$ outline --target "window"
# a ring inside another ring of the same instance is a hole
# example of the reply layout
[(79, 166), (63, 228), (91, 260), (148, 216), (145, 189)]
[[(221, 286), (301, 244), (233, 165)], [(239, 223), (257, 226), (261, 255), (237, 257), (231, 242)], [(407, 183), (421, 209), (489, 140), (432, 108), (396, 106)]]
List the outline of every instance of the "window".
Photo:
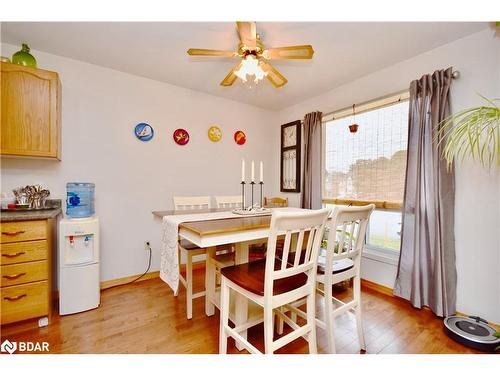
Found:
[[(374, 248), (400, 251), (401, 210), (404, 192), (406, 164), (406, 152), (408, 136), (408, 108), (407, 93), (358, 106), (354, 117), (351, 109), (340, 111), (324, 118), (323, 131), (323, 204), (360, 205), (374, 203), (377, 209), (372, 215), (367, 233), (367, 244)], [(354, 123), (359, 125), (357, 133), (350, 133), (348, 126)]]

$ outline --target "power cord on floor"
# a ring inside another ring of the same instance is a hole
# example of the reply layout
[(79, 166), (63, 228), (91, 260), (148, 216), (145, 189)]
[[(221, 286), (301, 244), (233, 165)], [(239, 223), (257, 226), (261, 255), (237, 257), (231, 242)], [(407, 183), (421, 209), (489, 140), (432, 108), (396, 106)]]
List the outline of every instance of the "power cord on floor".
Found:
[(152, 256), (152, 250), (149, 242), (146, 242), (149, 252), (149, 256), (148, 265), (146, 271), (142, 274), (133, 280), (126, 283), (115, 285), (105, 289), (110, 289), (115, 287), (122, 286), (126, 285), (131, 284), (139, 280), (146, 275), (149, 271), (151, 266)]

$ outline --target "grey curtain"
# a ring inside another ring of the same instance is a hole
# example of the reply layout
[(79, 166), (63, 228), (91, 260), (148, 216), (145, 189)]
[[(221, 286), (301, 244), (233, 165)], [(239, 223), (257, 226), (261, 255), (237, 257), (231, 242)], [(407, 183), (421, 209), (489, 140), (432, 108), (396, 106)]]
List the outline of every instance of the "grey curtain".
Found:
[(321, 128), (322, 112), (316, 111), (305, 115), (303, 126), (304, 140), (304, 152), (303, 183), (301, 197), (301, 208), (318, 209), (322, 208), (321, 195), (321, 132)]
[(437, 316), (447, 316), (455, 313), (456, 299), (456, 278), (454, 232), (454, 170), (448, 170), (442, 156), (443, 142), (438, 146), (438, 125), (449, 114), (449, 96), (452, 77), (452, 68), (446, 70), (440, 70), (412, 82), (410, 86), (409, 121), (408, 147), (405, 191), (403, 213), (401, 251), (394, 294), (410, 301), (416, 307), (429, 306)]

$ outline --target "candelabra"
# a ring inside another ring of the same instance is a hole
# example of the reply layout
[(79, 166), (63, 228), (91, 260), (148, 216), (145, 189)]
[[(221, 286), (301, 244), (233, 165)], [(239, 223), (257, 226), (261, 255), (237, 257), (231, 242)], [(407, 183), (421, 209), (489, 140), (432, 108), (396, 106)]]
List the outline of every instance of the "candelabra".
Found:
[(254, 204), (254, 190), (255, 182), (253, 181), (249, 184), (251, 184), (251, 204), (250, 208), (252, 211)]
[(259, 182), (260, 188), (260, 207), (261, 209), (264, 208), (263, 199), (263, 183), (264, 185), (263, 181), (261, 181)]
[(241, 184), (242, 188), (241, 199), (242, 197), (241, 201), (242, 205), (242, 210), (245, 210), (245, 183), (246, 185), (245, 181), (242, 181)]

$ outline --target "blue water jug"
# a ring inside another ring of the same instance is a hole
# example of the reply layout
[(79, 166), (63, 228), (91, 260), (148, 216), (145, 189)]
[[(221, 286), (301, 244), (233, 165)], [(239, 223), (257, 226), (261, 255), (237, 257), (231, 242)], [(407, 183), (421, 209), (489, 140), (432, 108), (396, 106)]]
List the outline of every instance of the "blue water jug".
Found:
[(90, 217), (95, 214), (94, 202), (95, 184), (93, 183), (87, 183), (71, 182), (66, 185), (67, 190), (66, 211), (66, 216), (73, 218), (81, 218)]

